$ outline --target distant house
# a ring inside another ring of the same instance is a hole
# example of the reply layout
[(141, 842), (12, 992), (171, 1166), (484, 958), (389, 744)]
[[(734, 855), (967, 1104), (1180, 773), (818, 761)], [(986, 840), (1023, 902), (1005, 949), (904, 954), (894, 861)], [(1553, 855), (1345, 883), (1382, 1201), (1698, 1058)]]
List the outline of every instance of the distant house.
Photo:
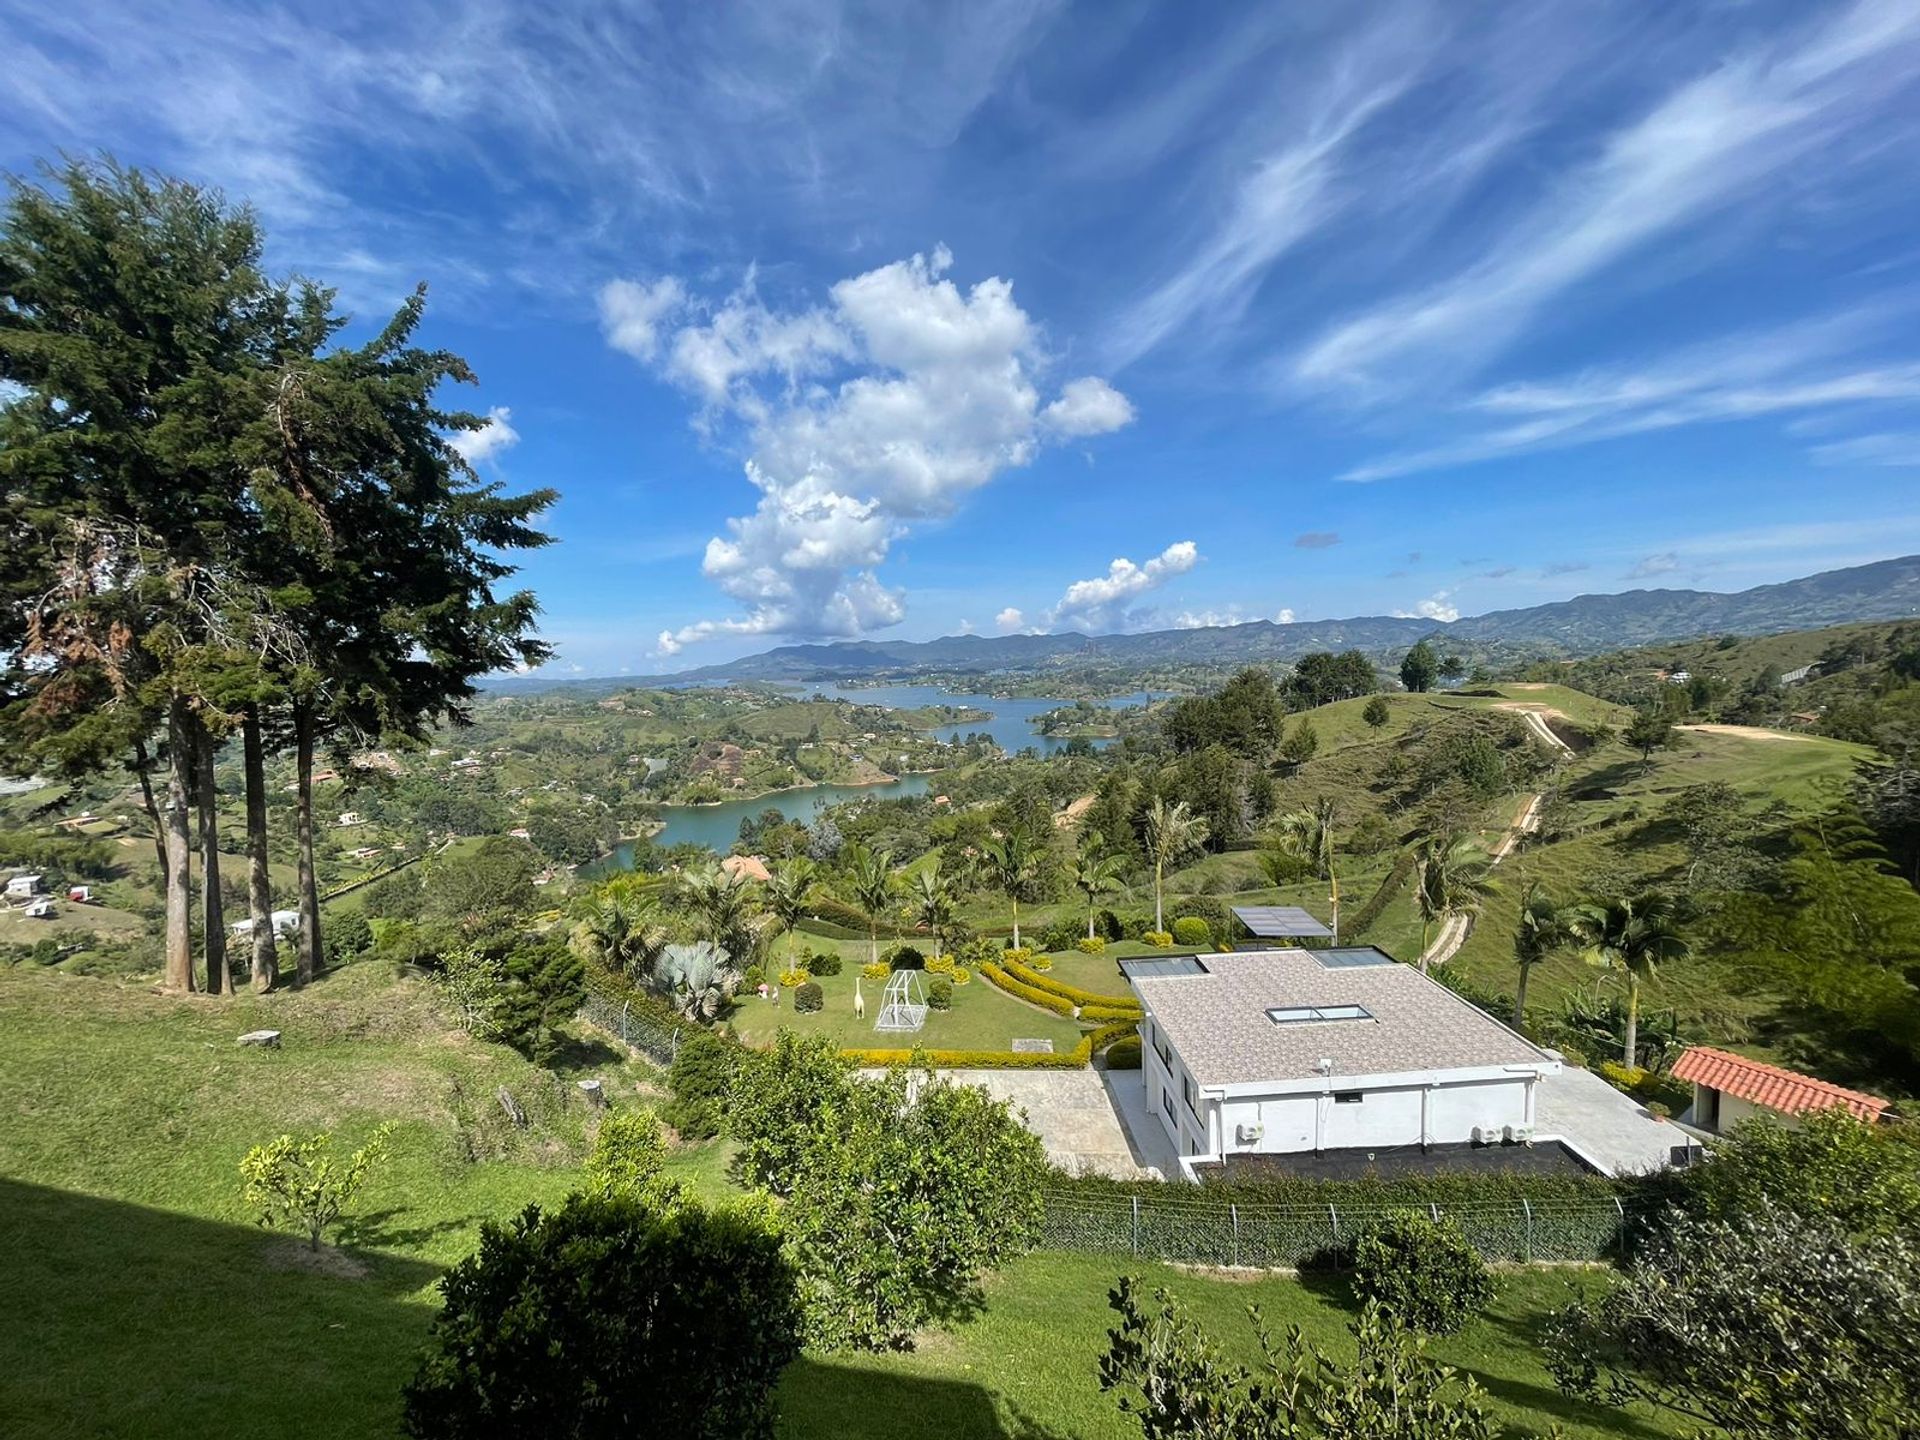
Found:
[(1691, 672), (1685, 669), (1679, 669), (1668, 673), (1665, 677), (1667, 683), (1676, 685), (1689, 684), (1692, 678)]
[(337, 826), (341, 828), (349, 828), (357, 826), (363, 823), (362, 817), (356, 811), (349, 811), (338, 814)]
[(764, 882), (771, 878), (769, 869), (764, 859), (758, 856), (741, 856), (736, 855), (725, 857), (721, 862), (722, 871), (731, 877)]
[(1235, 1157), (1431, 1149), (1534, 1139), (1536, 1088), (1561, 1062), (1436, 982), (1371, 947), (1321, 950), (1283, 949), (1121, 960), (1120, 964), (1142, 1006), (1143, 1071), (1145, 1110), (1167, 1132), (1187, 1171), (1195, 1163), (1233, 1164)]
[(379, 846), (362, 846), (349, 852), (350, 858), (363, 861), (380, 855), (384, 853)]
[(10, 900), (30, 899), (43, 891), (43, 877), (38, 874), (21, 874), (11, 878), (6, 882), (5, 897)]
[(25, 917), (32, 919), (54, 919), (57, 913), (54, 902), (51, 897), (42, 897), (32, 901), (24, 910)]
[(526, 827), (515, 827), (507, 832), (509, 838), (521, 840), (531, 840), (530, 830)]
[[(285, 938), (297, 935), (299, 928), (299, 913), (295, 910), (276, 910), (271, 913), (271, 927), (277, 936)], [(245, 938), (251, 936), (254, 928), (251, 918), (232, 923), (230, 932), (234, 937)]]
[(1707, 1046), (1689, 1047), (1672, 1066), (1673, 1077), (1694, 1085), (1694, 1102), (1682, 1119), (1700, 1129), (1722, 1133), (1741, 1121), (1763, 1114), (1791, 1122), (1804, 1113), (1843, 1107), (1865, 1121), (1879, 1121), (1890, 1102), (1780, 1067)]
[(1779, 683), (1784, 686), (1791, 685), (1805, 681), (1811, 674), (1815, 667), (1811, 663), (1783, 673), (1779, 678)]
[(90, 886), (78, 885), (69, 888), (67, 898), (71, 903), (85, 904), (93, 902)]

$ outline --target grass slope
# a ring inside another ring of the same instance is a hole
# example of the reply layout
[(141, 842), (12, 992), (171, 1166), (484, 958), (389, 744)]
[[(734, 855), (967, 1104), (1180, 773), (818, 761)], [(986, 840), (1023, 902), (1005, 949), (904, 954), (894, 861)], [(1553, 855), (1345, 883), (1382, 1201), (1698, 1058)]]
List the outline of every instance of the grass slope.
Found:
[[(225, 1001), (161, 998), (141, 988), (35, 970), (0, 971), (7, 1040), (0, 1056), (0, 1430), (9, 1437), (392, 1436), (400, 1390), (435, 1309), (437, 1274), (473, 1247), (480, 1221), (555, 1200), (574, 1185), (592, 1116), (570, 1081), (589, 1073), (605, 1078), (617, 1104), (651, 1104), (653, 1073), (588, 1040), (576, 1045), (555, 1075), (445, 1028), (422, 986), (371, 966), (335, 974), (306, 992)], [(1296, 1322), (1322, 1344), (1346, 1345), (1341, 1296), (1278, 1276), (1230, 1281), (1107, 1257), (1029, 1256), (992, 1280), (985, 1309), (901, 1356), (807, 1356), (787, 1374), (781, 1393), (783, 1437), (1121, 1437), (1130, 1433), (1094, 1379), (1108, 1321), (1104, 1293), (1123, 1268), (1170, 1285), (1242, 1356), (1250, 1352), (1241, 1307), (1256, 1301), (1279, 1329)], [(241, 1204), (237, 1165), (248, 1146), (282, 1131), (332, 1126), (349, 1147), (387, 1118), (397, 1123), (393, 1160), (360, 1203), (342, 1249), (315, 1268), (285, 1239), (256, 1230)], [(1640, 1418), (1602, 1415), (1559, 1398), (1532, 1346), (1544, 1311), (1593, 1278), (1580, 1271), (1513, 1275), (1491, 1313), (1434, 1351), (1479, 1378), (1508, 1422), (1531, 1432), (1559, 1419), (1573, 1437), (1669, 1434)], [(676, 1151), (673, 1166), (705, 1194), (724, 1190), (722, 1147)], [(281, 1051), (239, 1050), (234, 1036), (259, 1024), (284, 1030)], [(492, 1097), (503, 1084), (528, 1108), (530, 1128), (513, 1130)]]

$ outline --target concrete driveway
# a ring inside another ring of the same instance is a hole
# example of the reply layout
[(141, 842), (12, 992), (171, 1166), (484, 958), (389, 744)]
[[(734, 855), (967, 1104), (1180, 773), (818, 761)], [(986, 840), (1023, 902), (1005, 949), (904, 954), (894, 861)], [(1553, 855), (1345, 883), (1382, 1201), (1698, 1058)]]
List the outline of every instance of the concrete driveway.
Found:
[(1562, 1139), (1589, 1162), (1614, 1175), (1631, 1175), (1664, 1168), (1670, 1164), (1672, 1147), (1688, 1143), (1691, 1137), (1679, 1127), (1656, 1120), (1636, 1101), (1591, 1072), (1566, 1066), (1558, 1073), (1541, 1079), (1536, 1094), (1535, 1133)]
[[(1088, 1069), (1052, 1071), (954, 1070), (942, 1072), (946, 1079), (979, 1086), (998, 1099), (1011, 1100), (1025, 1115), (1028, 1126), (1041, 1140), (1051, 1164), (1071, 1174), (1100, 1174), (1122, 1179), (1148, 1177), (1148, 1162), (1129, 1140), (1106, 1082), (1107, 1071)], [(1131, 1076), (1139, 1088), (1138, 1071), (1114, 1073), (1116, 1082)]]

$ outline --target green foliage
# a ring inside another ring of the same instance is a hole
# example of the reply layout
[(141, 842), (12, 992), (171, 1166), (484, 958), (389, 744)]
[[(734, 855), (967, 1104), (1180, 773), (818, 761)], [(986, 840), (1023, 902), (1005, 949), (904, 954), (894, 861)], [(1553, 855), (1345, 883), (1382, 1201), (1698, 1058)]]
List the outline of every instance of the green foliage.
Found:
[(1384, 697), (1375, 695), (1362, 710), (1363, 721), (1371, 728), (1381, 728), (1389, 722), (1391, 711), (1388, 703)]
[(1116, 1040), (1106, 1051), (1105, 1063), (1109, 1070), (1137, 1070), (1142, 1067), (1143, 1057), (1141, 1038), (1137, 1034)]
[(1467, 1242), (1455, 1221), (1444, 1215), (1437, 1222), (1430, 1213), (1404, 1209), (1369, 1227), (1352, 1243), (1351, 1260), (1356, 1293), (1377, 1303), (1402, 1325), (1429, 1334), (1453, 1334), (1492, 1300), (1495, 1285), (1485, 1263)]
[(555, 937), (520, 942), (507, 956), (504, 965), (504, 984), (493, 1014), (493, 1024), (498, 1035), (537, 1063), (548, 1064), (558, 1049), (564, 1025), (575, 1015), (586, 995), (584, 962)]
[(478, 1251), (440, 1281), (445, 1303), (416, 1376), (405, 1389), (405, 1429), (418, 1440), (479, 1440), (492, 1436), (605, 1440), (641, 1434), (699, 1437), (772, 1437), (773, 1396), (781, 1372), (799, 1353), (800, 1308), (795, 1280), (769, 1210), (751, 1203), (711, 1211), (686, 1202), (660, 1208), (623, 1195), (575, 1195), (551, 1215), (532, 1205), (510, 1224), (484, 1226)]
[(784, 1197), (822, 1115), (844, 1094), (851, 1069), (828, 1037), (781, 1030), (768, 1051), (743, 1050), (728, 1093), (729, 1129), (738, 1146), (735, 1163), (746, 1182)]
[(935, 1011), (946, 1011), (952, 1007), (954, 985), (950, 976), (938, 976), (929, 983), (927, 991), (927, 1001), (929, 1008)]
[(1169, 707), (1162, 721), (1162, 731), (1170, 747), (1178, 754), (1195, 753), (1216, 744), (1245, 759), (1265, 763), (1279, 743), (1285, 707), (1271, 674), (1263, 669), (1250, 667), (1239, 672), (1216, 693), (1185, 698)]
[(897, 1069), (881, 1079), (846, 1078), (832, 1103), (821, 1106), (794, 1168), (775, 1177), (789, 1195), (782, 1210), (790, 1252), (801, 1271), (809, 1342), (827, 1348), (893, 1349), (910, 1347), (914, 1330), (977, 1301), (979, 1275), (1021, 1252), (1037, 1232), (1044, 1158), (1040, 1143), (1010, 1111), (976, 1086), (947, 1084), (929, 1074), (919, 1077), (917, 1100), (907, 1104), (907, 1073)]
[(1057, 1014), (1071, 1018), (1077, 1008), (1073, 1001), (1018, 979), (997, 965), (983, 963), (979, 970), (993, 985), (1010, 995)]
[(1175, 942), (1183, 946), (1211, 948), (1213, 943), (1212, 931), (1206, 920), (1193, 916), (1181, 916), (1174, 920), (1171, 933)]
[(836, 952), (828, 950), (810, 952), (803, 967), (814, 977), (834, 977), (842, 973), (844, 963), (842, 957)]
[(382, 1125), (342, 1169), (333, 1161), (333, 1136), (325, 1131), (301, 1139), (285, 1134), (266, 1144), (251, 1148), (240, 1164), (246, 1200), (262, 1226), (287, 1228), (304, 1233), (309, 1248), (318, 1251), (324, 1231), (333, 1224), (389, 1153), (391, 1125)]
[(660, 1178), (666, 1155), (666, 1143), (659, 1123), (650, 1112), (638, 1109), (621, 1109), (608, 1112), (602, 1117), (591, 1149), (583, 1165), (587, 1191), (594, 1194), (644, 1195)]
[(1422, 639), (1409, 649), (1401, 664), (1399, 672), (1403, 684), (1408, 691), (1415, 693), (1424, 693), (1430, 690), (1439, 673), (1440, 662), (1429, 640)]
[(1765, 1205), (1725, 1220), (1681, 1216), (1643, 1247), (1620, 1279), (1597, 1303), (1574, 1305), (1553, 1319), (1545, 1341), (1549, 1368), (1566, 1392), (1615, 1408), (1643, 1401), (1735, 1440), (1772, 1440), (1785, 1435), (1814, 1440), (1874, 1440), (1908, 1433), (1920, 1405), (1920, 1351), (1912, 1342), (1920, 1321), (1920, 1253), (1910, 1231), (1857, 1236), (1829, 1217), (1796, 1214)]
[(793, 987), (792, 1000), (794, 1010), (799, 1013), (816, 1013), (824, 1009), (824, 991), (817, 982), (808, 979)]
[(1792, 1128), (1764, 1117), (1741, 1124), (1713, 1150), (1709, 1162), (1682, 1173), (1679, 1203), (1690, 1211), (1714, 1220), (1752, 1213), (1764, 1206), (1794, 1214), (1830, 1220), (1852, 1234), (1920, 1233), (1920, 1144), (1899, 1128), (1867, 1124), (1840, 1108), (1809, 1114)]
[(1309, 761), (1317, 754), (1319, 747), (1318, 733), (1311, 721), (1303, 718), (1289, 730), (1278, 751), (1279, 757), (1286, 764), (1297, 768)]
[(1671, 715), (1664, 709), (1649, 707), (1638, 711), (1621, 735), (1622, 742), (1640, 753), (1644, 767), (1650, 764), (1652, 753), (1673, 743), (1674, 729)]
[(1373, 692), (1378, 688), (1378, 680), (1371, 662), (1364, 652), (1355, 649), (1339, 653), (1314, 652), (1303, 655), (1295, 661), (1284, 688), (1287, 700), (1295, 709), (1308, 709)]
[(433, 973), (433, 983), (453, 1008), (464, 1030), (479, 1039), (488, 1040), (498, 1038), (500, 1032), (497, 1018), (506, 978), (505, 961), (490, 949), (463, 944), (447, 951), (441, 957), (441, 968)]
[(1350, 1331), (1358, 1345), (1358, 1362), (1339, 1360), (1310, 1344), (1296, 1325), (1277, 1346), (1254, 1306), (1249, 1309), (1262, 1360), (1253, 1368), (1227, 1362), (1214, 1341), (1181, 1311), (1165, 1288), (1155, 1290), (1152, 1310), (1143, 1305), (1132, 1277), (1123, 1277), (1108, 1298), (1120, 1318), (1098, 1367), (1102, 1390), (1117, 1393), (1121, 1410), (1136, 1419), (1146, 1440), (1491, 1440), (1499, 1433), (1473, 1380), (1426, 1356), (1423, 1340), (1409, 1334), (1377, 1303), (1369, 1302)]
[(902, 944), (888, 950), (881, 958), (889, 970), (917, 970), (924, 969), (926, 965), (925, 953), (913, 945)]
[(1141, 938), (1145, 943), (1161, 948), (1170, 948), (1174, 943), (1174, 936), (1169, 932), (1155, 929), (1143, 932)]
[(723, 1108), (740, 1056), (740, 1048), (710, 1031), (698, 1031), (682, 1040), (669, 1069), (668, 1083), (672, 1098), (660, 1109), (661, 1118), (687, 1140), (710, 1139), (721, 1132), (725, 1117)]

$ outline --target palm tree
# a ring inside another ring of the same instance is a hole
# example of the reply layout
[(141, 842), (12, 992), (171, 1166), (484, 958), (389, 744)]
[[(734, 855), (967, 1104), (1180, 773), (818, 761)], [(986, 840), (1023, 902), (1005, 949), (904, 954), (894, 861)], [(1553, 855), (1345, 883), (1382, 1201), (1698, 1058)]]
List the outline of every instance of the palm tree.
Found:
[(1164, 933), (1163, 897), (1162, 890), (1165, 869), (1169, 863), (1177, 861), (1204, 843), (1208, 834), (1208, 824), (1204, 817), (1193, 814), (1184, 800), (1169, 806), (1163, 797), (1156, 796), (1146, 814), (1144, 843), (1153, 871), (1156, 933)]
[(938, 864), (934, 863), (919, 871), (913, 878), (909, 891), (911, 913), (915, 923), (926, 927), (931, 932), (935, 956), (943, 953), (942, 934), (954, 917), (955, 899), (952, 887), (942, 874)]
[(1474, 914), (1495, 889), (1489, 856), (1474, 840), (1459, 835), (1429, 835), (1417, 853), (1415, 897), (1423, 922), (1420, 968), (1426, 974), (1429, 967), (1428, 955), (1432, 925), (1456, 914)]
[(1094, 937), (1096, 908), (1101, 898), (1124, 888), (1121, 878), (1123, 863), (1120, 857), (1106, 852), (1103, 838), (1098, 832), (1090, 831), (1084, 835), (1075, 859), (1071, 879), (1073, 886), (1087, 899), (1087, 935), (1090, 940)]
[(892, 868), (892, 855), (887, 849), (875, 852), (863, 845), (856, 844), (848, 848), (849, 882), (855, 905), (865, 913), (869, 924), (870, 948), (870, 963), (878, 964), (877, 929), (879, 918), (887, 909), (894, 893), (896, 884)]
[(1518, 970), (1514, 1010), (1514, 1026), (1524, 1030), (1528, 983), (1533, 966), (1570, 944), (1574, 937), (1571, 914), (1535, 881), (1528, 885), (1522, 896), (1517, 927), (1513, 941), (1513, 951)]
[(589, 902), (578, 931), (588, 951), (602, 960), (608, 967), (639, 981), (649, 977), (672, 936), (660, 918), (657, 898), (629, 884), (616, 882), (597, 893)]
[(743, 876), (728, 873), (716, 864), (688, 874), (681, 883), (685, 906), (692, 912), (699, 936), (724, 952), (736, 968), (743, 969), (755, 963), (767, 940), (767, 918), (754, 910), (752, 888)]
[(1014, 948), (1020, 948), (1019, 905), (1021, 899), (1030, 896), (1039, 878), (1042, 858), (1040, 850), (1024, 831), (1012, 830), (1002, 838), (986, 840), (980, 849), (990, 875), (1012, 904), (1012, 935)]
[(1333, 942), (1338, 945), (1340, 895), (1335, 863), (1335, 831), (1336, 809), (1333, 799), (1323, 798), (1312, 807), (1294, 811), (1281, 817), (1276, 824), (1276, 833), (1280, 848), (1310, 866), (1316, 876), (1330, 883), (1330, 905)]
[(771, 868), (768, 880), (764, 884), (764, 902), (770, 915), (790, 942), (799, 921), (806, 916), (816, 872), (813, 862), (805, 857), (793, 857)]
[(1629, 1066), (1636, 1066), (1639, 995), (1641, 983), (1653, 976), (1658, 965), (1687, 957), (1691, 946), (1678, 927), (1673, 902), (1665, 896), (1654, 894), (1623, 900), (1592, 902), (1576, 907), (1573, 918), (1574, 935), (1588, 961), (1623, 973), (1627, 988), (1627, 1021), (1622, 1060)]

